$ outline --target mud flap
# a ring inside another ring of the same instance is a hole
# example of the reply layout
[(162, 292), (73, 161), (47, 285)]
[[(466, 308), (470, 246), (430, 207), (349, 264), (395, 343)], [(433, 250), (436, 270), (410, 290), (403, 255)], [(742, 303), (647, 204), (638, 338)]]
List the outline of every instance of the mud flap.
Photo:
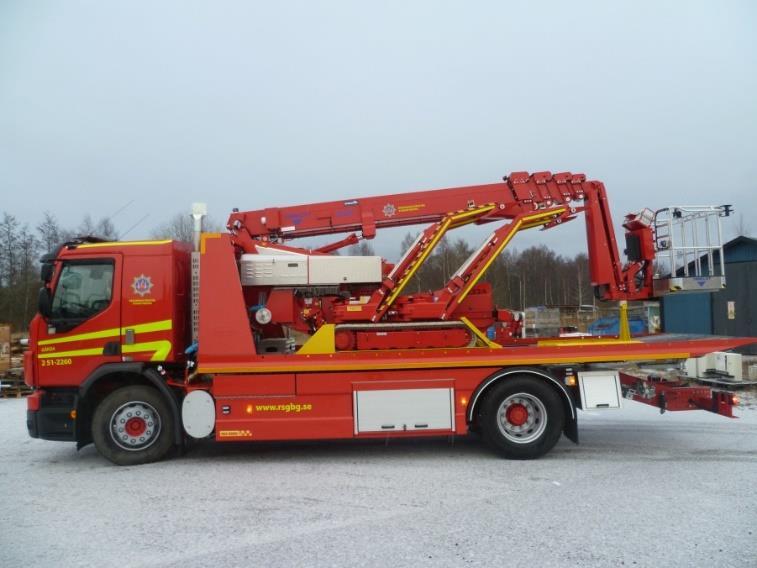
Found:
[(577, 421), (577, 415), (575, 419), (566, 416), (566, 423), (563, 432), (566, 437), (577, 445), (579, 443), (578, 426)]

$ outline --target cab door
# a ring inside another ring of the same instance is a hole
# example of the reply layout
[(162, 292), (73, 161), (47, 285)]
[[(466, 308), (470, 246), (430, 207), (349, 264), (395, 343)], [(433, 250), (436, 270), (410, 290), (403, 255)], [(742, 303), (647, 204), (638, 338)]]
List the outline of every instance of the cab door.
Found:
[(95, 256), (82, 256), (58, 261), (50, 312), (40, 327), (37, 345), (36, 360), (38, 382), (39, 386), (77, 386), (101, 364), (121, 361), (121, 322), (122, 256), (118, 254), (99, 254)]

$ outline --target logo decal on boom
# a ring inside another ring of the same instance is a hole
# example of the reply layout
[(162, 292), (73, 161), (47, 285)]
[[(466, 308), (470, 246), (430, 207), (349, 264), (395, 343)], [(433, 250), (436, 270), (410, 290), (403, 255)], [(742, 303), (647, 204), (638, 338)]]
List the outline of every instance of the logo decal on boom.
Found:
[(134, 293), (142, 297), (151, 293), (151, 289), (153, 288), (154, 284), (153, 284), (150, 276), (145, 276), (143, 273), (139, 276), (135, 277), (133, 282), (131, 286), (134, 291)]

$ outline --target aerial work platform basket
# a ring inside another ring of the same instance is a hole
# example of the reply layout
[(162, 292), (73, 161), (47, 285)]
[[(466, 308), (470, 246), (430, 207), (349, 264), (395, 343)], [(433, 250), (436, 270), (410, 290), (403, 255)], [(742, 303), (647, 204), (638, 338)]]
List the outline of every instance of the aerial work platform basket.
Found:
[(720, 206), (684, 206), (665, 208), (654, 213), (655, 243), (657, 252), (654, 285), (655, 296), (686, 292), (711, 292), (726, 288), (726, 283), (721, 218), (729, 216), (733, 210), (729, 204)]

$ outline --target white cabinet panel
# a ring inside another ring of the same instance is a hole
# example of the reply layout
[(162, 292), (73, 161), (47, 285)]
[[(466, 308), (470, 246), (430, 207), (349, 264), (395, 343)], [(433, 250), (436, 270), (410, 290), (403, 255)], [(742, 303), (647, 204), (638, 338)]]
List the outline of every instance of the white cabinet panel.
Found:
[(579, 372), (578, 375), (582, 405), (583, 410), (603, 408), (620, 408), (622, 396), (618, 371), (590, 371), (588, 372)]
[(390, 431), (445, 430), (452, 430), (454, 422), (454, 391), (450, 388), (429, 388), (427, 389), (378, 390), (355, 391), (354, 396), (356, 433)]
[(382, 281), (382, 261), (380, 256), (315, 256), (288, 254), (269, 255), (259, 254), (242, 254), (240, 261), (240, 273), (243, 286), (264, 286), (333, 285), (353, 283), (377, 283)]

